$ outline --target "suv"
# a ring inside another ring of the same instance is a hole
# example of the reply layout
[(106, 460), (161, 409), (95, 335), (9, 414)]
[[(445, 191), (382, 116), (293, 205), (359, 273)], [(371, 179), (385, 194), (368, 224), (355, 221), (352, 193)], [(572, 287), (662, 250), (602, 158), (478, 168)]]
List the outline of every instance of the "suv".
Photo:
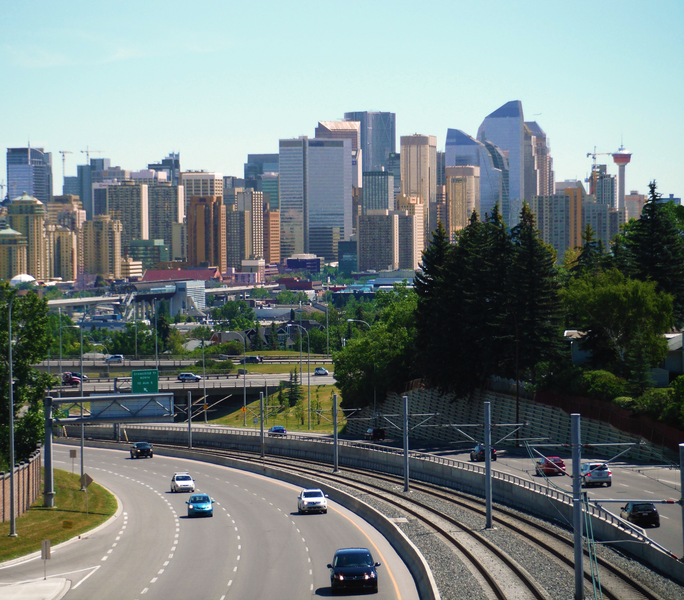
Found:
[(195, 483), (191, 476), (190, 476), (188, 472), (175, 472), (171, 480), (171, 487), (170, 485), (171, 492), (195, 492)]
[(187, 373), (180, 373), (178, 376), (178, 380), (182, 382), (197, 382), (201, 380), (203, 378), (200, 376), (190, 372), (185, 372)]
[(147, 442), (135, 442), (130, 449), (130, 453), (131, 459), (145, 457), (153, 458), (153, 450), (152, 445)]
[(327, 496), (319, 489), (305, 489), (300, 492), (298, 499), (298, 513), (301, 514), (308, 512), (320, 512), (326, 514), (327, 512)]
[(581, 465), (581, 469), (582, 485), (586, 487), (595, 486), (601, 486), (605, 483), (607, 487), (610, 487), (612, 483), (612, 473), (606, 463), (598, 462), (589, 462)]
[(107, 364), (116, 363), (122, 363), (123, 365), (124, 360), (124, 356), (121, 354), (114, 354), (116, 355), (111, 355), (106, 358), (105, 361)]
[[(485, 447), (483, 444), (479, 444), (473, 448), (473, 449), (470, 453), (470, 461), (485, 461)], [(496, 449), (492, 447), (491, 450), (491, 460), (496, 461), (497, 459), (497, 453)]]
[(647, 502), (629, 502), (623, 507), (621, 507), (620, 517), (628, 521), (638, 525), (651, 525), (654, 527), (660, 527), (660, 519), (657, 509), (654, 504)]

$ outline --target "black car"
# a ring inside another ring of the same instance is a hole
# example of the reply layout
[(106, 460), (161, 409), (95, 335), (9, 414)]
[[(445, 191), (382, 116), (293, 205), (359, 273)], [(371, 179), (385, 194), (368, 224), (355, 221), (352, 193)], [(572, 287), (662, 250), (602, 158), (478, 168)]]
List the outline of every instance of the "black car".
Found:
[(280, 425), (276, 425), (271, 427), (268, 431), (268, 436), (280, 437), (284, 437), (287, 435), (287, 431), (285, 427)]
[(629, 502), (621, 508), (620, 517), (637, 525), (659, 527), (660, 525), (660, 519), (658, 511), (654, 504), (647, 502)]
[(365, 440), (380, 441), (384, 441), (385, 439), (386, 433), (384, 428), (369, 428), (364, 435)]
[(152, 445), (147, 442), (135, 442), (130, 450), (131, 459), (145, 457), (153, 458), (153, 450)]
[[(485, 447), (482, 443), (473, 448), (470, 454), (470, 461), (485, 461)], [(496, 461), (497, 459), (497, 452), (495, 448), (491, 448), (491, 460)]]
[(365, 548), (345, 548), (336, 551), (332, 563), (327, 565), (330, 571), (331, 583), (331, 590), (333, 594), (342, 589), (361, 589), (377, 593), (378, 589), (378, 579), (376, 568), (382, 565), (378, 562), (374, 562), (370, 551)]

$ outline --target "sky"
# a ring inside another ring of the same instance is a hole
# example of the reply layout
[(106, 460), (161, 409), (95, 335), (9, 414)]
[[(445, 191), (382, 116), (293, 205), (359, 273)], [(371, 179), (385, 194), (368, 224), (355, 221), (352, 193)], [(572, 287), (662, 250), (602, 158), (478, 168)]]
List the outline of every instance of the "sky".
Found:
[[(508, 101), (521, 100), (526, 121), (536, 120), (548, 136), (557, 181), (586, 178), (593, 162), (587, 153), (613, 153), (623, 144), (634, 155), (626, 170), (626, 189), (644, 193), (653, 179), (664, 196), (684, 197), (684, 9), (683, 0), (559, 1), (434, 0), (425, 3), (377, 0), (260, 2), (151, 0), (108, 3), (74, 0), (0, 1), (0, 183), (6, 183), (6, 151), (7, 147), (42, 147), (53, 154), (54, 194), (62, 192), (62, 158), (58, 151), (66, 151), (66, 175), (76, 175), (76, 164), (85, 164), (87, 147), (124, 169), (139, 170), (175, 151), (180, 153), (181, 169), (213, 171), (241, 177), (248, 153), (278, 153), (278, 139), (313, 136), (318, 121), (343, 119), (344, 112), (369, 110), (396, 112), (397, 137), (412, 134), (436, 135), (438, 150), (443, 150), (447, 128), (457, 128), (475, 137), (483, 118)], [(596, 158), (618, 174), (610, 155)]]

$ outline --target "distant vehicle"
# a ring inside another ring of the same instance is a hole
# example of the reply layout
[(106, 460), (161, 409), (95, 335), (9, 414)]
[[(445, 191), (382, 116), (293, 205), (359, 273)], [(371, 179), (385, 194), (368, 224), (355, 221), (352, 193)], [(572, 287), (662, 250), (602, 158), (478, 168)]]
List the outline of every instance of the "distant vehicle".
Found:
[(189, 372), (185, 373), (180, 373), (178, 376), (178, 380), (182, 382), (196, 382), (201, 381), (202, 377), (193, 373)]
[(62, 384), (65, 385), (77, 386), (81, 384), (81, 379), (70, 372), (65, 372), (62, 376)]
[(316, 367), (314, 373), (315, 376), (324, 376), (329, 375), (329, 371), (323, 367)]
[(171, 492), (195, 492), (195, 483), (191, 476), (190, 476), (188, 472), (176, 472), (172, 477), (170, 489), (171, 489)]
[(537, 461), (535, 468), (537, 475), (564, 475), (566, 468), (564, 461), (559, 457), (549, 457), (547, 458), (543, 458)]
[(598, 462), (589, 462), (581, 465), (581, 469), (582, 485), (586, 487), (595, 486), (601, 486), (605, 483), (607, 487), (611, 487), (612, 483), (612, 473), (606, 463)]
[(114, 354), (116, 355), (111, 355), (106, 358), (105, 362), (109, 364), (116, 363), (123, 363), (124, 361), (124, 356), (121, 354)]
[(365, 548), (345, 548), (336, 550), (332, 563), (327, 565), (330, 571), (331, 591), (334, 595), (341, 588), (365, 589), (373, 593), (378, 593), (378, 579), (376, 569), (382, 563), (374, 562), (370, 551)]
[(239, 360), (239, 364), (256, 364), (263, 363), (263, 358), (260, 356), (246, 356), (248, 357), (244, 357)]
[(284, 437), (287, 435), (287, 431), (284, 426), (283, 426), (276, 425), (271, 427), (268, 431), (268, 436), (275, 436)]
[(146, 457), (153, 458), (153, 450), (152, 445), (147, 442), (136, 442), (130, 449), (130, 453), (131, 459), (138, 458)]
[(71, 375), (77, 377), (85, 382), (89, 380), (89, 377), (86, 375), (88, 374), (82, 374), (78, 372), (71, 372)]
[(186, 503), (188, 506), (188, 517), (201, 516), (213, 517), (213, 505), (214, 501), (208, 494), (193, 494)]
[(654, 504), (646, 502), (628, 502), (621, 510), (620, 514), (621, 518), (638, 525), (649, 525), (655, 527), (660, 527), (660, 518), (657, 509)]
[(319, 489), (305, 489), (300, 492), (298, 499), (298, 511), (300, 515), (307, 512), (316, 512), (327, 513), (327, 496)]
[(364, 436), (365, 440), (380, 441), (384, 441), (386, 433), (384, 428), (368, 428)]
[[(473, 448), (473, 449), (470, 453), (470, 461), (485, 461), (485, 447), (483, 444), (479, 444)], [(496, 461), (497, 459), (497, 452), (495, 448), (491, 448), (491, 460)]]

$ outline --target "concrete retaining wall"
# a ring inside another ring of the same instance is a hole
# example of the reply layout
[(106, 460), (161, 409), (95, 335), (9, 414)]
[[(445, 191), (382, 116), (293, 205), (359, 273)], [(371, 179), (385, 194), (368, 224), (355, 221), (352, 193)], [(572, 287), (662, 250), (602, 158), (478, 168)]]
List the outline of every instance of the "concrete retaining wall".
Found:
[[(40, 450), (36, 450), (28, 459), (15, 466), (14, 471), (15, 506), (15, 517), (19, 517), (25, 513), (39, 496), (41, 487), (40, 475), (41, 469)], [(10, 473), (0, 472), (0, 522), (10, 522)]]

